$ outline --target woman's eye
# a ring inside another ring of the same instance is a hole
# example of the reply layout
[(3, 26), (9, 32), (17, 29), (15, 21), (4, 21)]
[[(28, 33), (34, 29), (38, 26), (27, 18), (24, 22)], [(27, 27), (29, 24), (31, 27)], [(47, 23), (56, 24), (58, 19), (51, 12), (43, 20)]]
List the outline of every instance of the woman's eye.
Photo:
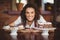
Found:
[(29, 14), (29, 12), (26, 12), (26, 14)]

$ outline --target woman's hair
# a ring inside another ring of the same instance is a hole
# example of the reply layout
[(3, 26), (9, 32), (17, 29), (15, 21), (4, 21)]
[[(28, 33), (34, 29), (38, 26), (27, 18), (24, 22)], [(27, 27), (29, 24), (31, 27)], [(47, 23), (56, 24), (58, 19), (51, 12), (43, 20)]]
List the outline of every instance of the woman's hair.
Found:
[(26, 19), (27, 21), (26, 16), (26, 14), (25, 16), (26, 10), (27, 8), (31, 8), (35, 9), (35, 16), (34, 21), (37, 22), (37, 20), (41, 17), (39, 15), (40, 13), (36, 5), (30, 3), (26, 5), (21, 12), (21, 15), (22, 23), (25, 27), (26, 23)]

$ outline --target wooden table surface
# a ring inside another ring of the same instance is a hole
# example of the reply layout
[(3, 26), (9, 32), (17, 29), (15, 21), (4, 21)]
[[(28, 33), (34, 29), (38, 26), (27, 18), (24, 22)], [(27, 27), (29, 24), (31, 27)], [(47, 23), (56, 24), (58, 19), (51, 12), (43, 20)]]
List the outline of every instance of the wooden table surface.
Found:
[[(45, 40), (44, 37), (41, 34), (42, 32), (41, 30), (33, 30), (33, 29), (23, 29), (23, 30), (18, 30), (18, 32), (17, 33), (18, 35), (11, 35), (7, 32), (3, 30), (2, 31), (0, 31), (0, 34), (2, 34), (0, 35), (1, 38), (0, 39), (6, 38), (4, 40), (6, 39), (6, 40)], [(54, 32), (49, 32), (49, 35), (47, 40), (54, 40)], [(44, 36), (46, 36), (45, 34)], [(3, 31), (3, 32), (2, 32)], [(4, 34), (4, 35), (3, 34)], [(3, 35), (3, 36), (2, 36)], [(9, 38), (9, 39), (8, 38)]]

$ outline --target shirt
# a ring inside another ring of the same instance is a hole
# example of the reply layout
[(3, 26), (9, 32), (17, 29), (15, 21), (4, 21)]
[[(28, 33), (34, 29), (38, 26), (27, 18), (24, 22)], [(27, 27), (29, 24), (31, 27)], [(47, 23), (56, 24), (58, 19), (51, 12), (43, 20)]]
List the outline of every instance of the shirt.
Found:
[(34, 20), (30, 26), (27, 24), (26, 24), (25, 28), (34, 28), (35, 27), (34, 22)]

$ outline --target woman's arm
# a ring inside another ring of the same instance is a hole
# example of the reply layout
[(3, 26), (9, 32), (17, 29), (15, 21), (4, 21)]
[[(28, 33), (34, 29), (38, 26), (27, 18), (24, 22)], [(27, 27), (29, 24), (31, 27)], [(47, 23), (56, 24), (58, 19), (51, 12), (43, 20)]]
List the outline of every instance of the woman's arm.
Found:
[(19, 16), (15, 21), (9, 24), (11, 26), (16, 26), (21, 23), (21, 17)]
[(15, 22), (14, 20), (14, 26), (16, 26), (21, 23), (21, 17), (19, 16)]
[(10, 26), (8, 24), (7, 26), (2, 26), (4, 27), (2, 29), (6, 30), (6, 31), (10, 29)]
[(3, 29), (8, 30), (12, 27), (9, 26), (16, 26), (21, 23), (21, 17), (19, 16), (15, 21), (6, 26), (3, 26)]

